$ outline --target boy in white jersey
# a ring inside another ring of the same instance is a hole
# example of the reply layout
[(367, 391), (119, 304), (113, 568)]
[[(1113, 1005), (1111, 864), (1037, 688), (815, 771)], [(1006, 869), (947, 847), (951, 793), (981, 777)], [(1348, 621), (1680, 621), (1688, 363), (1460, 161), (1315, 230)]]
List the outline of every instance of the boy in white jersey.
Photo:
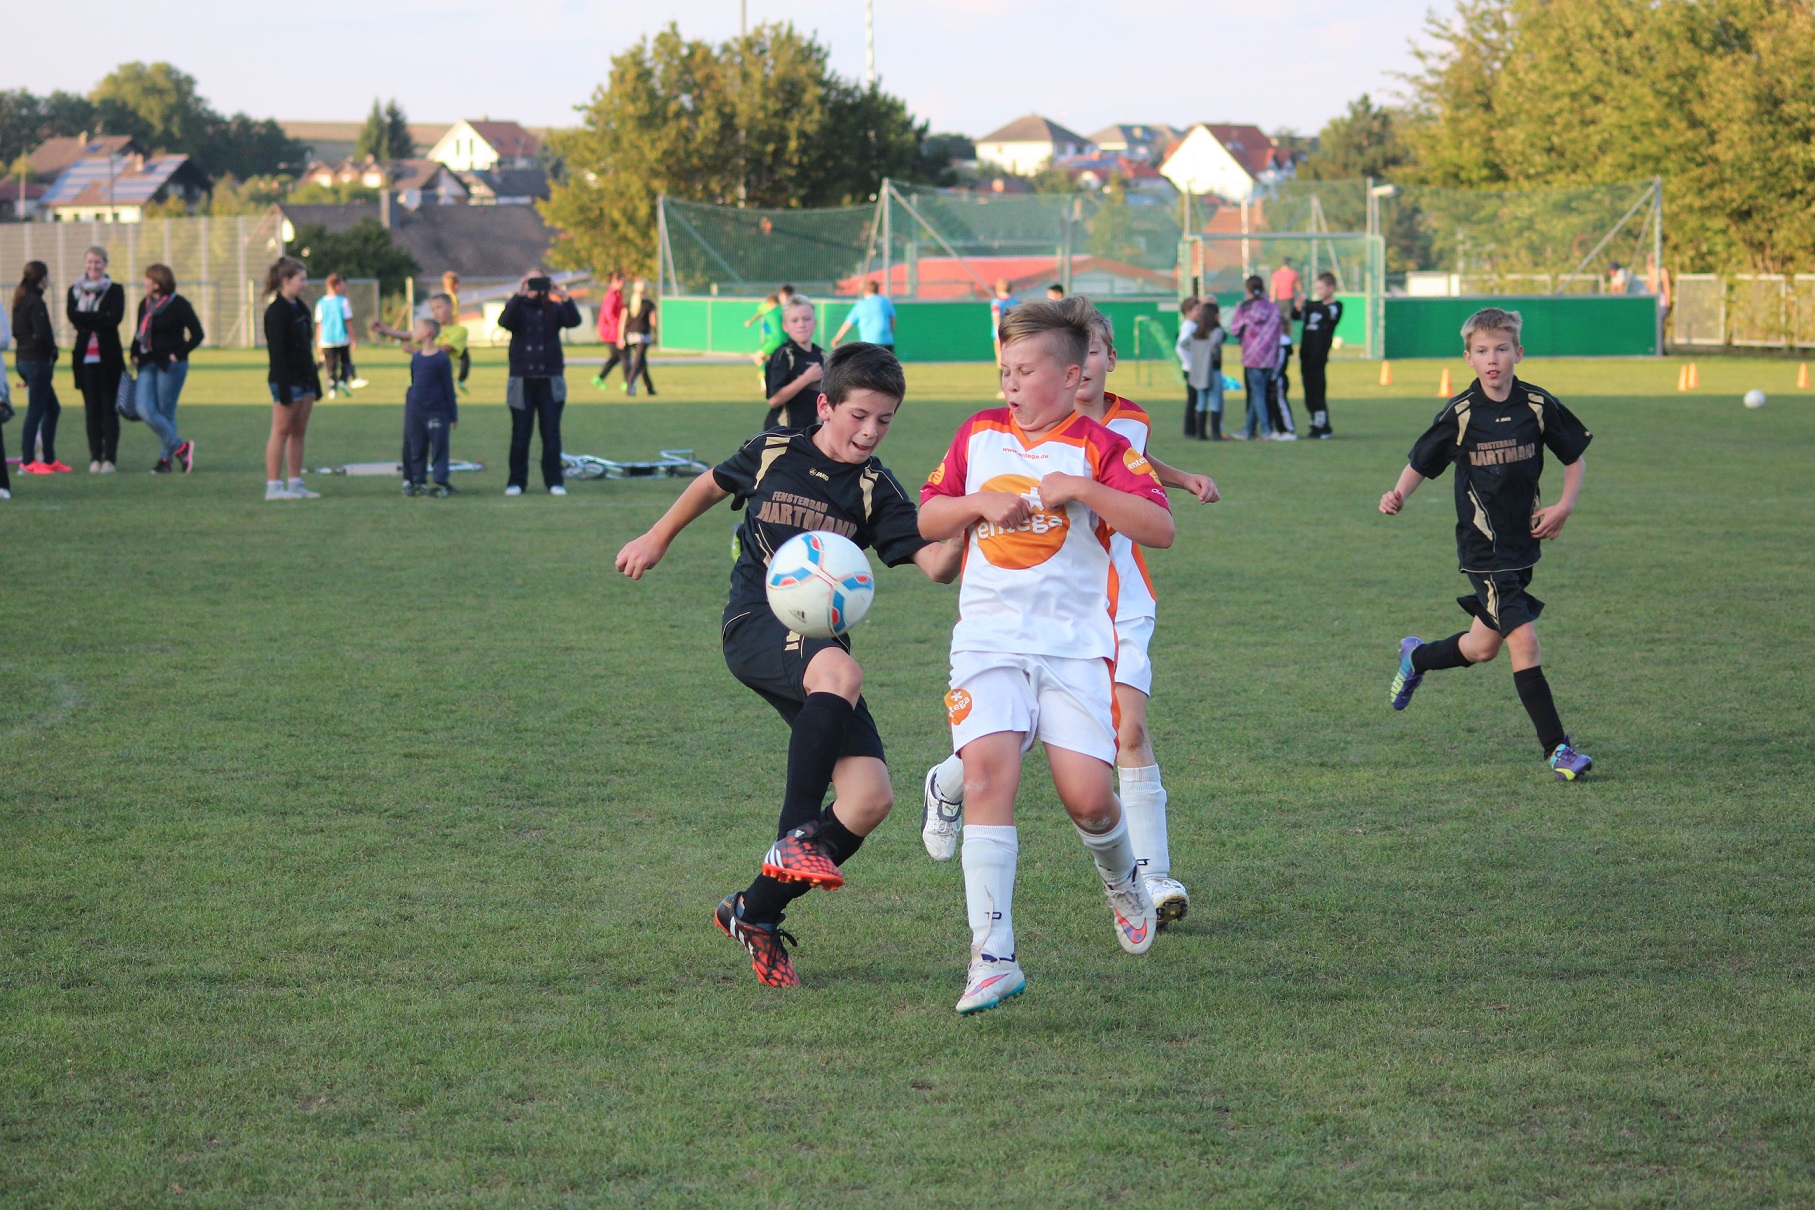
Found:
[[(1186, 915), (1189, 905), (1187, 888), (1171, 876), (1166, 812), (1167, 800), (1146, 722), (1152, 679), (1149, 651), (1157, 607), (1150, 577), (1139, 548), (1118, 532), (1111, 537), (1111, 552), (1117, 575), (1115, 689), (1118, 795), (1124, 809), (1137, 862), (1161, 927)], [(1146, 453), (1151, 424), (1149, 415), (1133, 402), (1106, 391), (1106, 380), (1117, 360), (1111, 321), (1083, 297), (1070, 297), (1060, 303), (1074, 319), (1089, 326), (1091, 339), (1075, 410), (1124, 437), (1136, 453), (1145, 455), (1161, 484), (1191, 492), (1203, 504), (1221, 499), (1213, 479), (1175, 469)], [(963, 761), (956, 754), (929, 771), (924, 784), (923, 843), (934, 860), (949, 860), (956, 850), (963, 812)]]
[(931, 541), (964, 535), (966, 548), (958, 621), (953, 634), (948, 715), (964, 768), (965, 830), (962, 856), (972, 957), (959, 1013), (982, 1011), (1023, 990), (1026, 981), (1016, 958), (1011, 906), (1018, 846), (1013, 810), (1024, 755), (1036, 739), (1044, 743), (1057, 792), (1103, 878), (1119, 944), (1131, 954), (1149, 951), (1156, 922), (1110, 775), (1116, 752), (1113, 687), (1116, 581), (1109, 540), (1117, 532), (1144, 546), (1167, 547), (1175, 534), (1164, 490), (1145, 459), (1122, 438), (1074, 409), (1090, 346), (1090, 329), (1059, 304), (1040, 302), (1018, 305), (1001, 319), (1001, 382), (1008, 407), (981, 412), (966, 421), (922, 490), (919, 532)]

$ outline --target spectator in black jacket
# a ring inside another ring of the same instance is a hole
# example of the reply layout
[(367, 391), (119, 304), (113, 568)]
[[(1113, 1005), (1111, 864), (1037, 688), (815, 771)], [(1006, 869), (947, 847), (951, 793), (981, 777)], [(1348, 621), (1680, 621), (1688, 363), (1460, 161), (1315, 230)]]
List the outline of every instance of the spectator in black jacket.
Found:
[(180, 438), (175, 418), (176, 405), (186, 379), (189, 353), (201, 344), (205, 335), (191, 304), (177, 292), (172, 269), (162, 264), (152, 264), (144, 271), (147, 292), (138, 307), (132, 358), (138, 370), (134, 405), (140, 417), (161, 439), (160, 454), (154, 472), (170, 473), (175, 463), (189, 474), (194, 462), (194, 443)]
[(76, 332), (71, 365), (73, 381), (84, 402), (87, 435), (91, 456), (89, 473), (115, 472), (120, 428), (118, 394), (124, 363), (119, 332), (125, 309), (125, 290), (108, 275), (108, 253), (98, 244), (85, 250), (83, 277), (68, 288), (65, 314)]
[(55, 435), (61, 408), (54, 387), (53, 372), (58, 353), (53, 326), (43, 296), (49, 268), (41, 261), (26, 262), (20, 284), (14, 292), (12, 321), (15, 343), (15, 368), (26, 384), (28, 404), (22, 434), (21, 473), (38, 474), (67, 472), (73, 469), (56, 460)]
[(560, 420), (565, 401), (564, 357), (560, 341), (561, 329), (578, 327), (582, 319), (573, 301), (537, 269), (525, 276), (498, 319), (498, 326), (510, 332), (508, 398), (512, 424), (506, 496), (520, 496), (527, 485), (529, 444), (533, 428), (540, 423), (542, 443), (541, 469), (545, 484), (552, 495), (566, 496), (561, 451)]
[[(286, 255), (270, 265), (265, 281), (265, 291), (274, 297), (264, 313), (264, 330), (269, 360), (268, 383), (274, 404), (271, 431), (266, 448), (267, 501), (320, 497), (307, 488), (301, 477), (306, 430), (314, 402), (322, 392), (313, 353), (313, 318), (309, 307), (300, 299), (308, 278), (303, 263)], [(289, 479), (282, 478), (287, 459)]]

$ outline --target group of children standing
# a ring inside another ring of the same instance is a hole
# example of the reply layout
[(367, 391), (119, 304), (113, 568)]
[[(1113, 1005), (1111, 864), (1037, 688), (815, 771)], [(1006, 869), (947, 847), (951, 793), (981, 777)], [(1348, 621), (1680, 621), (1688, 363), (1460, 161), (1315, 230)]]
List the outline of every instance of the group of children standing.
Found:
[[(1183, 435), (1201, 440), (1297, 440), (1297, 429), (1291, 405), (1289, 368), (1294, 346), (1290, 324), (1302, 320), (1298, 350), (1313, 439), (1331, 437), (1326, 389), (1326, 371), (1335, 333), (1343, 312), (1343, 303), (1335, 297), (1337, 282), (1331, 273), (1320, 274), (1314, 284), (1314, 295), (1307, 300), (1297, 294), (1297, 274), (1293, 272), (1284, 298), (1270, 298), (1259, 275), (1245, 279), (1243, 300), (1235, 307), (1225, 328), (1216, 298), (1186, 298), (1180, 305), (1181, 324), (1176, 349), (1187, 388)], [(1244, 427), (1226, 435), (1223, 430), (1224, 395), (1223, 346), (1231, 336), (1240, 340), (1247, 402)]]

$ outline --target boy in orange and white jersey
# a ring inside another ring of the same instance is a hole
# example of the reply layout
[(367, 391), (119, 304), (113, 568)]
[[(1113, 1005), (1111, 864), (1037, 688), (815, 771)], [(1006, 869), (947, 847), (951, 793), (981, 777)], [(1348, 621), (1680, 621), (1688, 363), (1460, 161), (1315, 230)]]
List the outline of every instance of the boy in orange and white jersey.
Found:
[(1119, 944), (1129, 953), (1146, 953), (1154, 940), (1155, 910), (1143, 884), (1110, 773), (1117, 751), (1114, 705), (1116, 575), (1109, 545), (1117, 532), (1144, 546), (1169, 547), (1174, 531), (1164, 489), (1143, 456), (1117, 435), (1074, 409), (1090, 346), (1091, 330), (1060, 302), (1018, 305), (1001, 320), (1001, 382), (1008, 407), (981, 412), (966, 421), (922, 490), (920, 532), (931, 541), (965, 535), (966, 553), (946, 705), (964, 772), (965, 828), (962, 858), (973, 954), (959, 1013), (987, 1010), (1025, 988), (1025, 977), (1016, 959), (1011, 907), (1018, 847), (1013, 808), (1025, 753), (1036, 739), (1044, 743), (1056, 790), (1104, 881)]
[[(1167, 800), (1146, 720), (1153, 677), (1149, 651), (1157, 610), (1151, 578), (1139, 547), (1121, 533), (1111, 535), (1111, 553), (1117, 575), (1115, 687), (1118, 795), (1123, 806), (1137, 863), (1156, 910), (1158, 928), (1185, 916), (1189, 905), (1187, 888), (1171, 876), (1166, 810)], [(1221, 499), (1213, 479), (1175, 469), (1147, 453), (1152, 420), (1137, 403), (1106, 391), (1106, 378), (1115, 369), (1117, 357), (1111, 321), (1085, 298), (1073, 296), (1060, 303), (1078, 321), (1090, 325), (1091, 339), (1075, 410), (1125, 438), (1136, 453), (1145, 455), (1161, 484), (1189, 491), (1203, 504)], [(963, 810), (963, 762), (956, 754), (929, 771), (924, 787), (923, 842), (934, 860), (948, 860), (955, 853)]]

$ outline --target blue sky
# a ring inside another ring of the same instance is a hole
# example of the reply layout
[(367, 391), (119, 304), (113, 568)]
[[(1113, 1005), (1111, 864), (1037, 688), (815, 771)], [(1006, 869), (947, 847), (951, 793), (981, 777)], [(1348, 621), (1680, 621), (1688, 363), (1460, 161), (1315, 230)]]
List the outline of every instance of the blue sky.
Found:
[[(297, 119), (358, 119), (376, 95), (397, 98), (414, 121), (486, 116), (562, 126), (608, 73), (609, 57), (673, 19), (687, 35), (719, 40), (737, 32), (738, 0), (491, 0), (314, 0), (276, 5), (233, 0), (87, 0), (76, 23), (64, 5), (9, 3), (4, 23), (6, 64), (0, 86), (83, 91), (120, 61), (167, 59), (197, 77), (203, 95), (221, 110)], [(1113, 121), (1233, 121), (1313, 132), (1357, 94), (1393, 95), (1432, 0), (1283, 0), (1270, 4), (1224, 0), (1109, 0), (1101, 4), (1032, 0), (875, 0), (878, 71), (883, 83), (938, 129), (979, 135), (1026, 112), (1039, 111), (1086, 134)], [(829, 44), (838, 71), (861, 77), (864, 63), (863, 0), (747, 0), (750, 23), (787, 19)]]

